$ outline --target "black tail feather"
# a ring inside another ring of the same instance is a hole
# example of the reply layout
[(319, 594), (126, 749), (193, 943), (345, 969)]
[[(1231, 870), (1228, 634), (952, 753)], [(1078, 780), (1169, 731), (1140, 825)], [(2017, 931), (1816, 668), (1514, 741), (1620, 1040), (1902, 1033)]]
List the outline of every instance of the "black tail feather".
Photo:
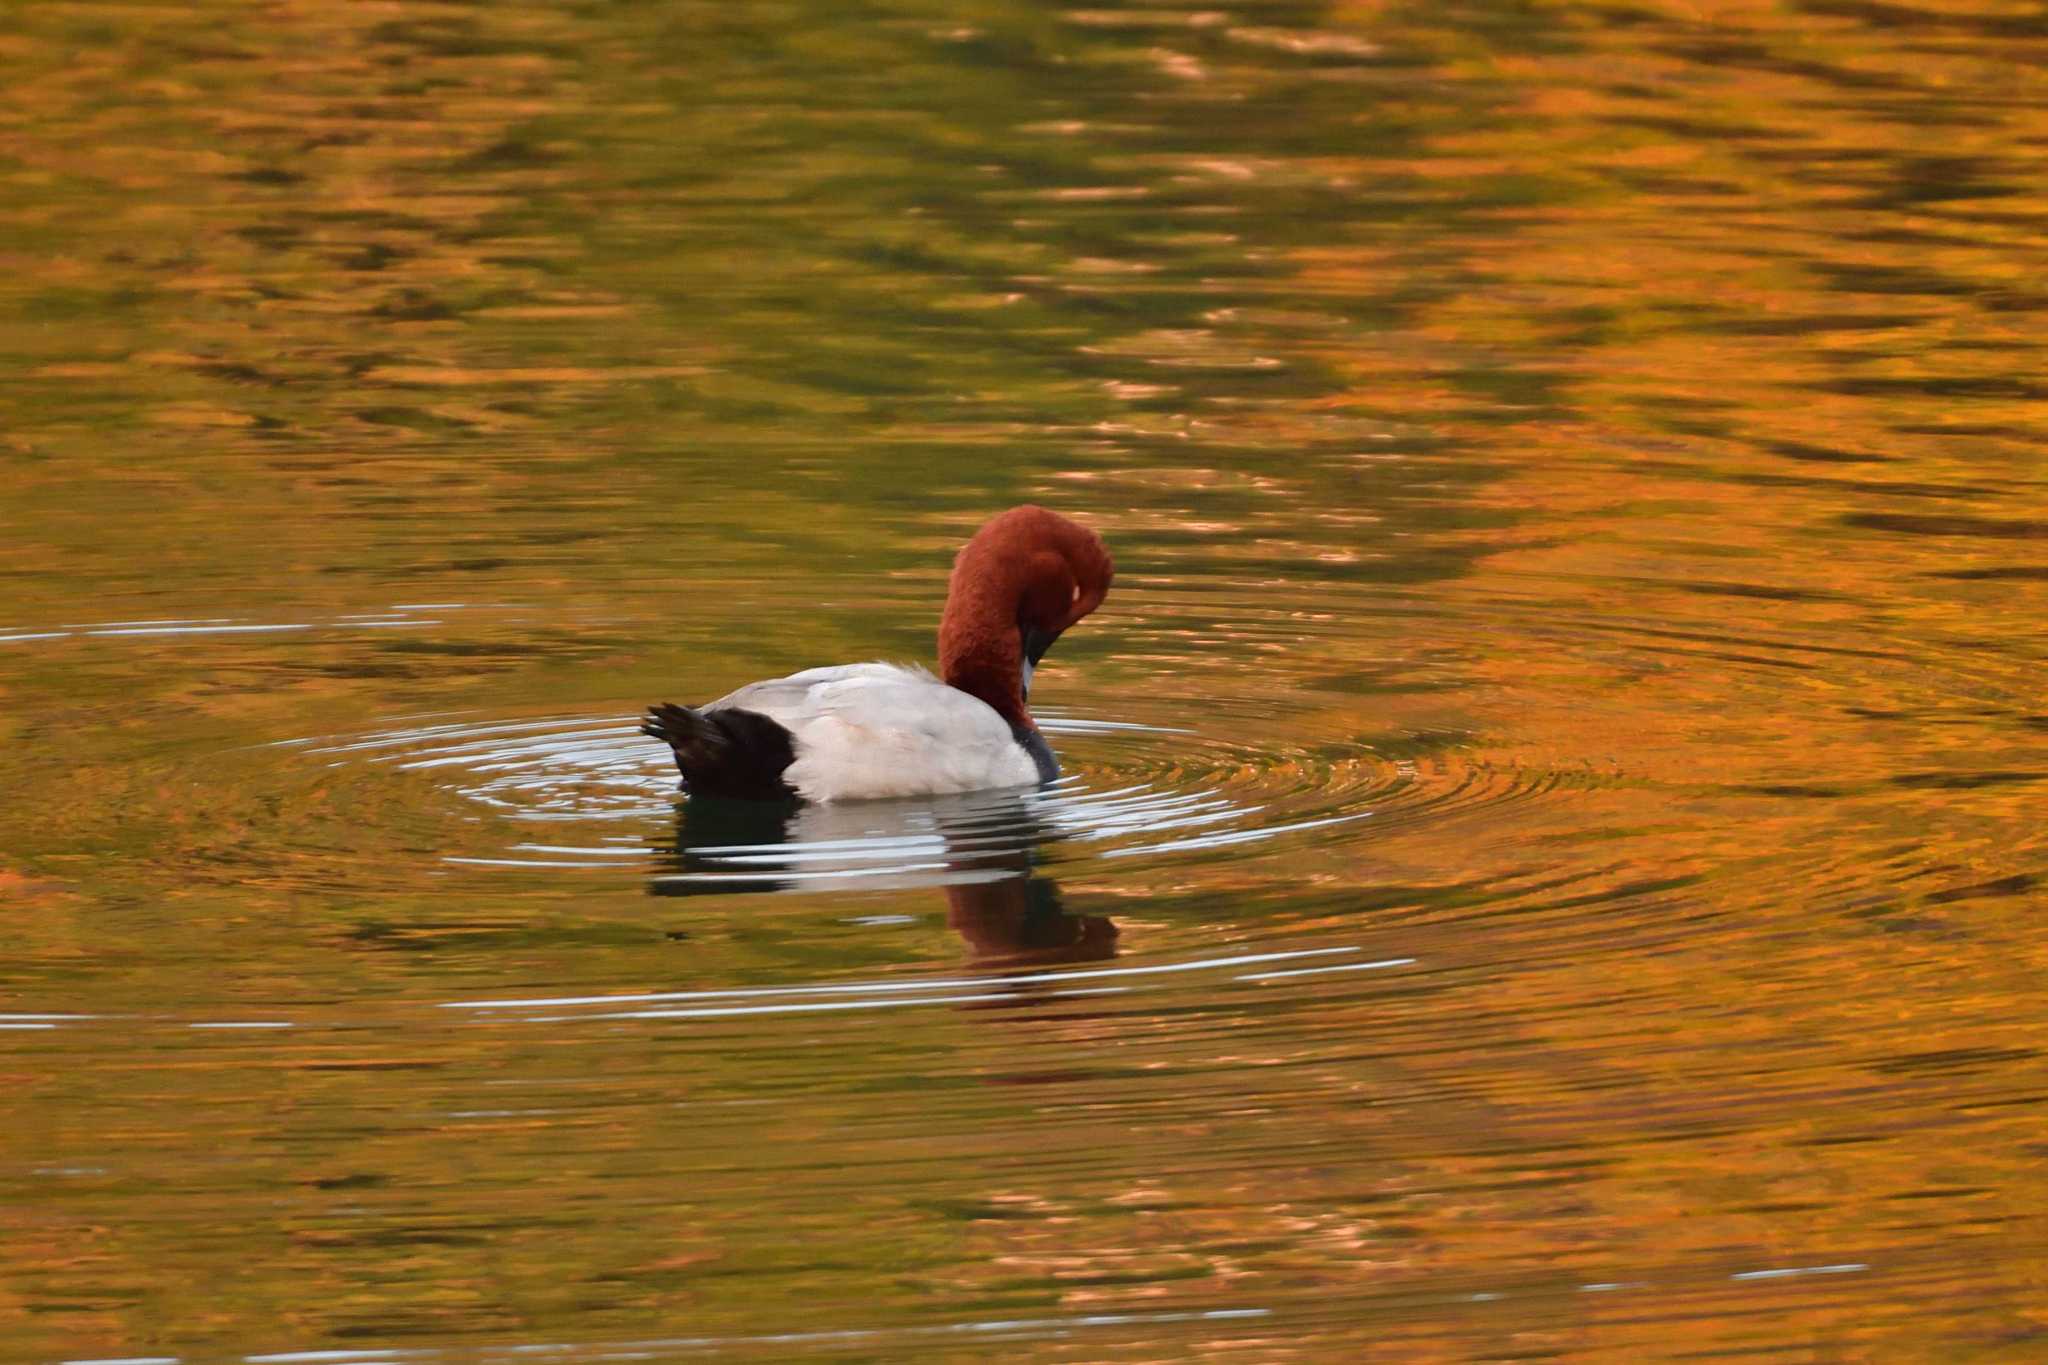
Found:
[(795, 756), (791, 732), (767, 716), (741, 709), (698, 710), (670, 703), (651, 706), (642, 719), (641, 732), (671, 745), (685, 790), (694, 797), (717, 797), (753, 800), (788, 800), (797, 794), (782, 778)]

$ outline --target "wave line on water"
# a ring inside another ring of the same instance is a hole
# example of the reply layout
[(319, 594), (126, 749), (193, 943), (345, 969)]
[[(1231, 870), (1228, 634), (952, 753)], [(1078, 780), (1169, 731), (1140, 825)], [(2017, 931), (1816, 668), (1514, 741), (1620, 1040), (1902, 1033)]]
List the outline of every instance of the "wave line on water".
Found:
[(1235, 980), (1256, 982), (1348, 972), (1389, 969), (1395, 967), (1415, 964), (1419, 960), (1412, 957), (1399, 957), (1366, 962), (1238, 975)]
[(922, 996), (901, 999), (787, 1003), (767, 1005), (621, 1011), (525, 1017), (521, 1022), (538, 1023), (580, 1022), (625, 1019), (695, 1019), (805, 1013), (838, 1012), (952, 1004), (978, 1004), (1060, 998), (1094, 997), (1130, 993), (1136, 987), (1114, 986), (1049, 992), (1043, 996), (1030, 996), (1014, 990), (994, 990), (977, 994)]
[(1167, 974), (1361, 952), (1356, 945), (1232, 956), (1144, 966), (1050, 971), (985, 978), (941, 978), (902, 982), (831, 983), (811, 986), (756, 987), (600, 996), (517, 998), (440, 1002), (437, 1008), (475, 1010), (553, 1008), (628, 1003), (841, 994), (864, 994), (963, 989), (986, 985), (1004, 986)]
[(286, 623), (282, 624), (248, 624), (226, 625), (100, 628), (83, 630), (79, 633), (89, 636), (131, 636), (272, 633), (310, 630), (315, 627), (308, 623)]
[(1733, 1273), (1728, 1277), (1734, 1281), (1765, 1281), (1813, 1275), (1827, 1275), (1857, 1273), (1869, 1270), (1870, 1266), (1864, 1263), (1838, 1263), (1815, 1266), (1776, 1268)]
[(439, 619), (411, 616), (403, 607), (377, 612), (343, 614), (296, 622), (253, 622), (231, 618), (154, 618), (100, 622), (63, 622), (59, 628), (11, 631), (0, 635), (0, 643), (79, 638), (180, 637), (281, 634), (323, 630), (340, 631), (363, 629), (418, 628), (444, 624)]
[[(755, 1347), (869, 1343), (898, 1338), (975, 1337), (993, 1339), (1116, 1327), (1258, 1320), (1272, 1316), (1273, 1310), (1261, 1307), (1084, 1314), (1060, 1317), (991, 1319), (889, 1328), (843, 1328), (747, 1335), (676, 1337), (588, 1343), (558, 1342), (508, 1343), (462, 1348), (374, 1348), (299, 1351), (242, 1356), (243, 1365), (372, 1365), (403, 1360), (473, 1361), (485, 1365), (516, 1361), (587, 1358), (595, 1360), (639, 1358), (656, 1351), (716, 1351)], [(59, 1365), (179, 1365), (178, 1357), (152, 1357), (121, 1361), (66, 1361)]]
[(1101, 856), (1106, 858), (1127, 857), (1160, 852), (1218, 848), (1264, 840), (1282, 834), (1352, 822), (1370, 816), (1373, 812), (1363, 811), (1286, 824), (1197, 836), (1149, 844), (1132, 845), (1105, 851)]

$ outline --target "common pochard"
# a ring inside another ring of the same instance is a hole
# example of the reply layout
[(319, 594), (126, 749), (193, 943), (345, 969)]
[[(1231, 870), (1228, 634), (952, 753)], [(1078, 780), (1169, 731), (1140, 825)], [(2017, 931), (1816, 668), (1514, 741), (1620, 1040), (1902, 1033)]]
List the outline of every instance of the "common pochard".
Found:
[(933, 795), (1048, 782), (1058, 775), (1057, 759), (1026, 708), (1033, 670), (1062, 632), (1101, 605), (1113, 579), (1113, 562), (1099, 535), (1065, 516), (1028, 504), (998, 514), (979, 529), (955, 558), (939, 635), (939, 678), (920, 667), (874, 662), (821, 667), (745, 686), (699, 708), (664, 703), (648, 709), (642, 731), (671, 745), (686, 791), (694, 797), (830, 801)]

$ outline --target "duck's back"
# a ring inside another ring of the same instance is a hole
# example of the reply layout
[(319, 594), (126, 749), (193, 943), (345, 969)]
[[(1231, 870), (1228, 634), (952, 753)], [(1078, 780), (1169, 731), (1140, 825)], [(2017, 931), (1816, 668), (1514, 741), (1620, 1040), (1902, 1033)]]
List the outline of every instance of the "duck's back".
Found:
[(1048, 775), (994, 708), (917, 668), (879, 663), (865, 663), (813, 669), (745, 686), (702, 708), (703, 713), (744, 712), (767, 719), (788, 733), (793, 757), (782, 775), (783, 784), (805, 800), (830, 801), (941, 794), (1034, 783)]

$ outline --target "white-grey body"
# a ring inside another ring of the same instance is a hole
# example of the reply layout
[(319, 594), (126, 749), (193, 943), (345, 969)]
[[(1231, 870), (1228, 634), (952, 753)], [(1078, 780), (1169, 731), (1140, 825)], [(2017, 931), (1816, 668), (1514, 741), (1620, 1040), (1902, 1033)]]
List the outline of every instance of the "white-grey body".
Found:
[(922, 668), (877, 662), (813, 668), (784, 677), (749, 684), (701, 708), (707, 715), (731, 708), (769, 717), (790, 733), (795, 756), (781, 778), (804, 801), (827, 802), (965, 792), (1039, 783), (1047, 774), (1000, 713), (978, 698), (944, 683)]

